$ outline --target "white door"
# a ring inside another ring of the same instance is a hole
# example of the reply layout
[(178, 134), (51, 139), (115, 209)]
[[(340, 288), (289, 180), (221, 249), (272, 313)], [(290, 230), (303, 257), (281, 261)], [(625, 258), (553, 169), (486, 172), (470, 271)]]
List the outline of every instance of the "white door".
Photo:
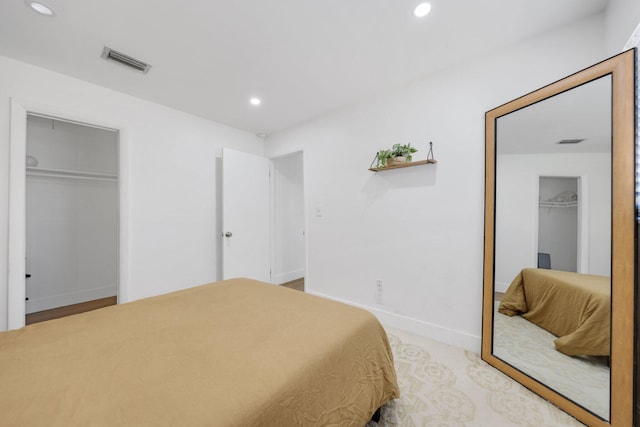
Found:
[(223, 148), (222, 173), (222, 187), (223, 275), (224, 279), (243, 277), (270, 282), (270, 185), (269, 181), (270, 161), (264, 157)]

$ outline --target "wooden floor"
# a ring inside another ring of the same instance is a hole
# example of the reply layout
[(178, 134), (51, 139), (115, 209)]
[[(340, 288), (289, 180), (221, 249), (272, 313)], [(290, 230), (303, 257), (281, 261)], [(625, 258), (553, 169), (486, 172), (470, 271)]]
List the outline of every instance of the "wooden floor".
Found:
[(298, 279), (288, 282), (282, 284), (281, 286), (289, 287), (289, 288), (297, 290), (304, 292), (304, 277), (299, 279)]
[[(57, 308), (29, 314), (26, 315), (26, 325), (54, 319), (89, 311), (112, 305), (117, 304), (117, 297), (115, 296), (105, 298)], [(280, 285), (286, 287), (304, 292), (304, 278), (300, 278)]]
[(59, 318), (72, 315), (94, 310), (100, 308), (117, 304), (117, 297), (115, 296), (94, 300), (67, 306), (47, 310), (28, 314), (27, 313), (25, 321), (26, 325)]

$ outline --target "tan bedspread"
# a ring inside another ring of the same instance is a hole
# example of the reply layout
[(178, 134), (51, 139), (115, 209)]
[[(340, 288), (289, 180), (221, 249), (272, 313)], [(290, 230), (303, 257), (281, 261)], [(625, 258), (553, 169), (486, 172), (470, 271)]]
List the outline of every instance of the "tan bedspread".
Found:
[(559, 337), (554, 341), (557, 350), (568, 355), (610, 356), (610, 281), (609, 277), (542, 269), (527, 268), (521, 271), (511, 284), (501, 301), (498, 311), (509, 316), (521, 313), (523, 317)]
[(399, 394), (391, 351), (383, 328), (369, 312), (292, 290), (245, 279), (233, 279), (26, 327), (19, 330), (0, 333), (0, 424), (10, 426), (308, 426), (364, 426), (378, 407)]

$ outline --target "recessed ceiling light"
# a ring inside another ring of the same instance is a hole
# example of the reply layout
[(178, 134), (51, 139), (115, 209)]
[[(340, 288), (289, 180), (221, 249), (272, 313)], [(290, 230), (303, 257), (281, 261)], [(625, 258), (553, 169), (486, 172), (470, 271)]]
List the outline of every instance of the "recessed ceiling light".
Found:
[(252, 97), (249, 102), (251, 103), (251, 104), (256, 106), (261, 104), (261, 100), (259, 98), (255, 97)]
[(415, 16), (420, 18), (424, 17), (429, 13), (431, 9), (431, 5), (428, 3), (421, 3), (415, 8), (414, 13)]
[(50, 7), (42, 3), (34, 1), (26, 1), (25, 3), (32, 9), (40, 14), (47, 16), (55, 16), (55, 14), (54, 10)]

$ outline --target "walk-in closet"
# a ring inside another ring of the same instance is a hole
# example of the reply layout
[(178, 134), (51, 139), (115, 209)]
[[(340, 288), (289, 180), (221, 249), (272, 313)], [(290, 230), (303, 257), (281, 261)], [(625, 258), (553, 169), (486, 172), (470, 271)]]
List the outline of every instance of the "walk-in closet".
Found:
[(118, 135), (117, 131), (28, 114), (27, 122), (26, 171), (26, 324), (75, 313), (116, 303), (118, 287), (118, 221), (119, 217), (118, 188)]
[(577, 177), (548, 177), (540, 176), (539, 181), (539, 211), (538, 242), (539, 262), (538, 267), (573, 272), (578, 272), (579, 222), (579, 181)]

